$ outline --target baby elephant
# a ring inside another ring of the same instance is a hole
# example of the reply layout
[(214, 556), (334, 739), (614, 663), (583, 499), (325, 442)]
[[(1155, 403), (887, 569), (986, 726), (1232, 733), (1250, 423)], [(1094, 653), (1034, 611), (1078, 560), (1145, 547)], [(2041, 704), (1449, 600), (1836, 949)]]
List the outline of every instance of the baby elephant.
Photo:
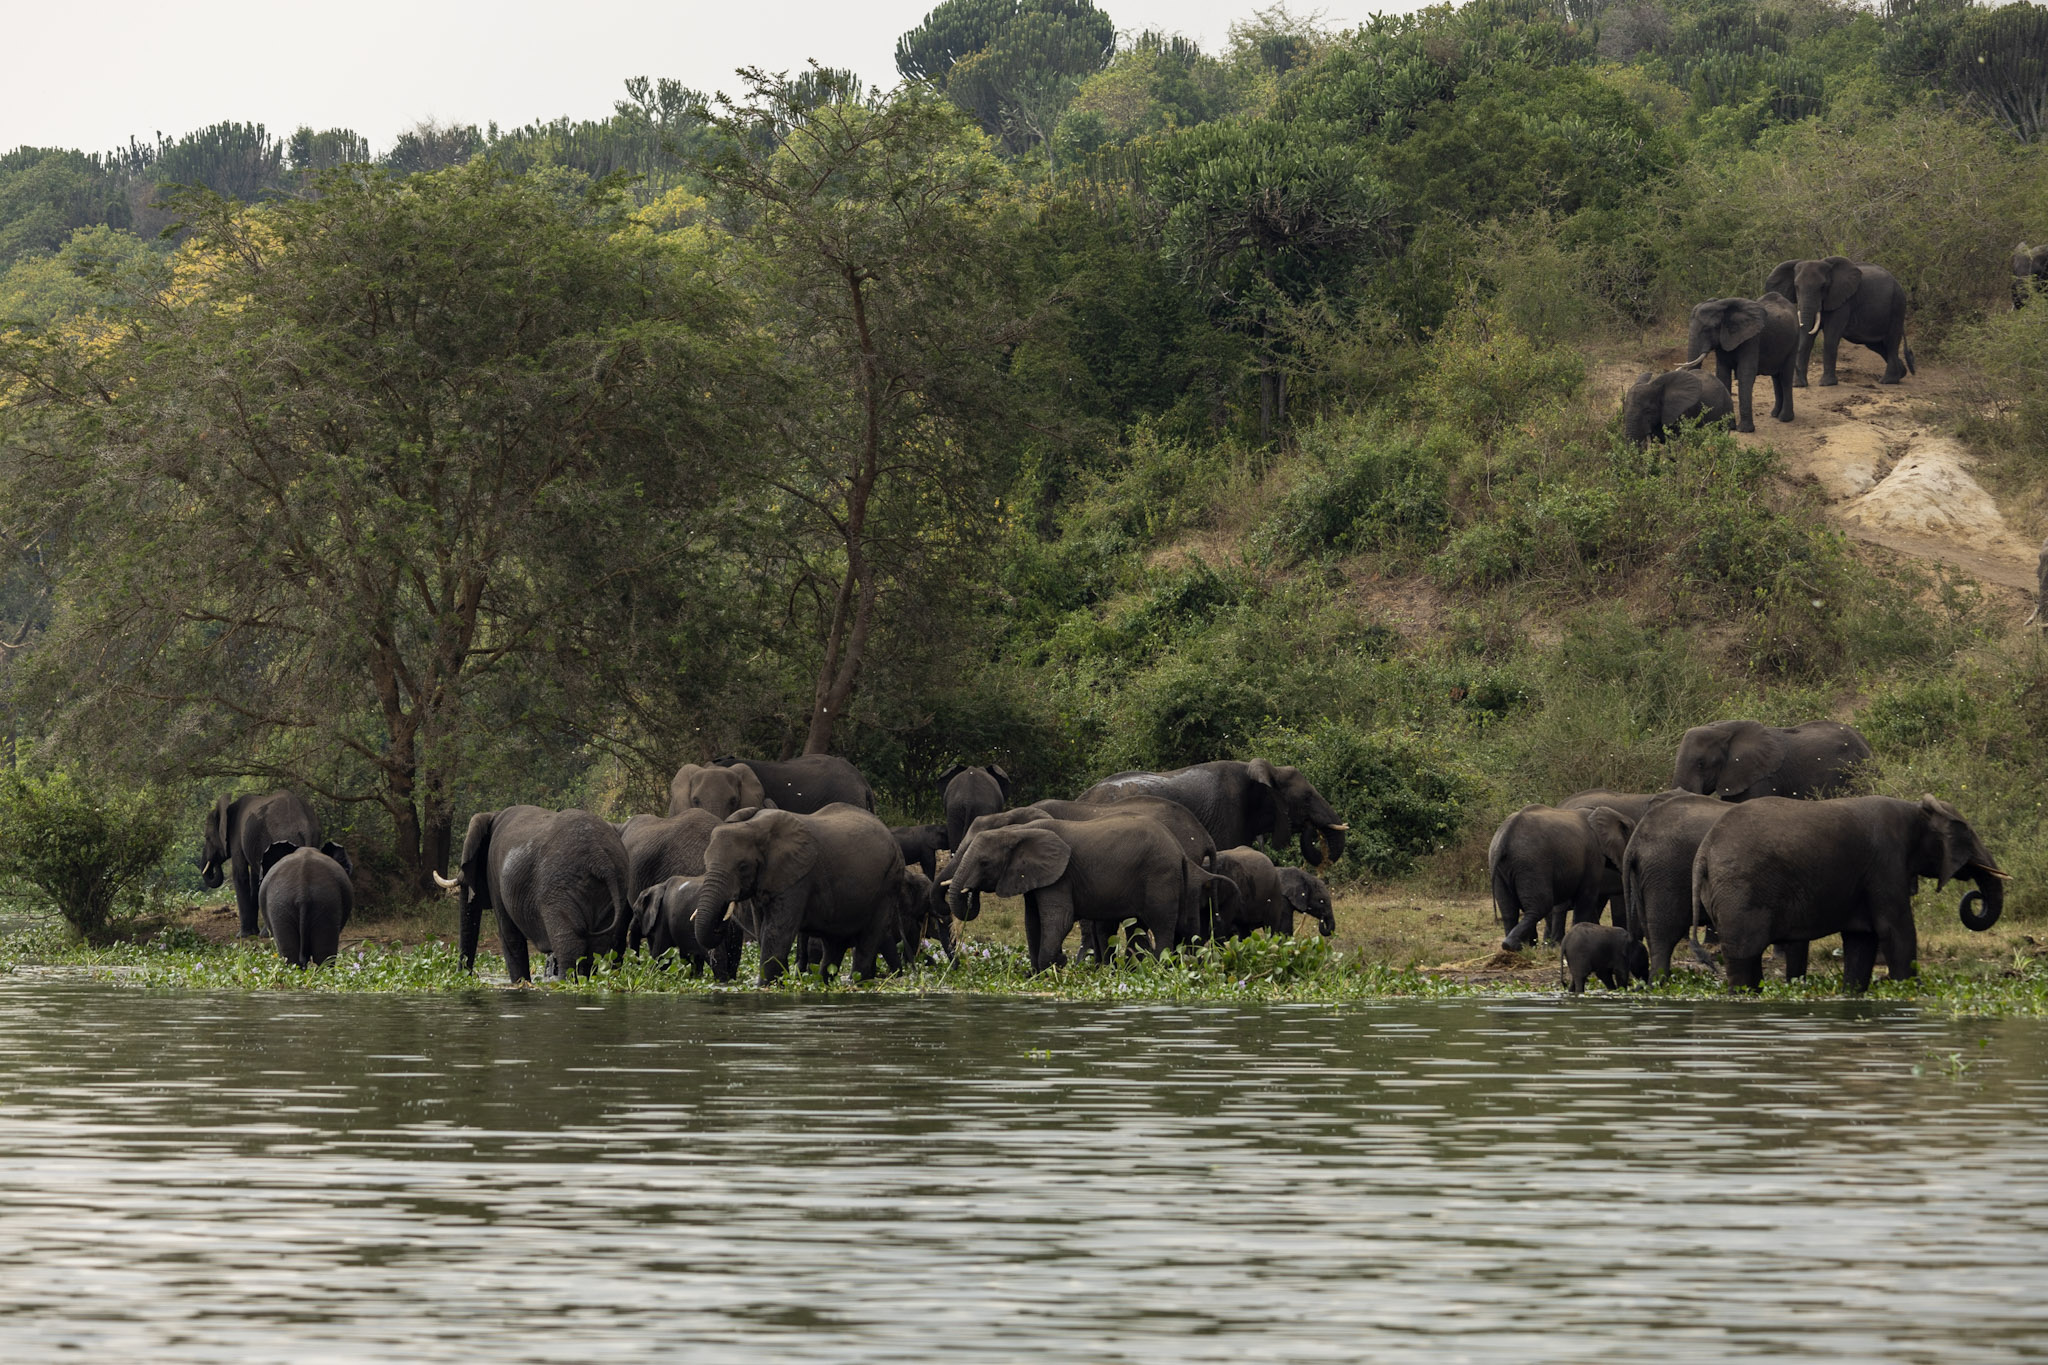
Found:
[(338, 953), (340, 933), (353, 912), (352, 864), (343, 846), (329, 841), (316, 850), (281, 841), (270, 844), (262, 856), (257, 902), (262, 921), (268, 925), (280, 955), (295, 967), (331, 962)]
[(1583, 993), (1589, 976), (1597, 977), (1608, 989), (1619, 989), (1631, 980), (1649, 981), (1649, 962), (1646, 948), (1623, 928), (1579, 922), (1568, 931), (1562, 942), (1560, 978), (1574, 995)]
[(1633, 444), (1644, 445), (1676, 433), (1685, 420), (1704, 418), (1714, 422), (1727, 418), (1733, 411), (1733, 400), (1725, 384), (1715, 376), (1689, 366), (1660, 374), (1645, 373), (1639, 376), (1625, 393), (1623, 411), (1625, 437)]

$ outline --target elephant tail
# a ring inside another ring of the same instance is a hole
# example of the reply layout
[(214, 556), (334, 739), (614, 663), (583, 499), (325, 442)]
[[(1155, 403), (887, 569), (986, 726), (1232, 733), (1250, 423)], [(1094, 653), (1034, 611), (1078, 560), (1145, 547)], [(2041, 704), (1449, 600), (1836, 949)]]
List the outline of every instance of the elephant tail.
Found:
[(1698, 932), (1701, 928), (1715, 923), (1712, 901), (1712, 889), (1706, 845), (1704, 843), (1695, 857), (1692, 872), (1692, 913), (1688, 939), (1694, 944), (1695, 952), (1699, 951)]
[(1505, 925), (1512, 926), (1520, 915), (1520, 907), (1514, 884), (1510, 859), (1504, 857), (1497, 860), (1490, 874), (1492, 896), (1497, 913)]
[(1917, 368), (1914, 353), (1910, 345), (1902, 341), (1902, 352), (1910, 374), (1917, 374)]
[(633, 924), (634, 910), (628, 891), (629, 887), (625, 869), (607, 861), (603, 878), (609, 895), (611, 914), (609, 922), (600, 924), (594, 937), (599, 952), (607, 951), (622, 955), (626, 951)]

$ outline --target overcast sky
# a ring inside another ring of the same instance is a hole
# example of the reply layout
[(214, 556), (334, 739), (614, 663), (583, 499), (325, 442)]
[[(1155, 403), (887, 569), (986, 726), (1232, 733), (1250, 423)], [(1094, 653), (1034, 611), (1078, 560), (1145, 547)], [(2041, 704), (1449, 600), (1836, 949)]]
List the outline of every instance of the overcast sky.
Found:
[[(13, 5), (6, 27), (5, 79), (0, 81), (0, 151), (24, 144), (100, 150), (160, 131), (175, 135), (222, 120), (261, 121), (276, 135), (301, 125), (353, 127), (381, 152), (398, 132), (423, 119), (511, 125), (563, 115), (593, 117), (607, 114), (629, 75), (673, 76), (698, 89), (737, 91), (731, 71), (740, 64), (798, 70), (807, 58), (855, 70), (868, 83), (892, 84), (894, 39), (928, 13), (934, 0), (720, 0), (493, 0), (363, 0), (318, 6), (286, 0), (196, 0), (176, 6), (157, 0), (101, 0), (82, 11), (51, 3)], [(1098, 0), (1121, 29), (1165, 27), (1219, 47), (1231, 22), (1258, 7), (1258, 0)], [(1420, 0), (1334, 0), (1293, 6), (1338, 27), (1356, 24), (1371, 12), (1415, 9)]]

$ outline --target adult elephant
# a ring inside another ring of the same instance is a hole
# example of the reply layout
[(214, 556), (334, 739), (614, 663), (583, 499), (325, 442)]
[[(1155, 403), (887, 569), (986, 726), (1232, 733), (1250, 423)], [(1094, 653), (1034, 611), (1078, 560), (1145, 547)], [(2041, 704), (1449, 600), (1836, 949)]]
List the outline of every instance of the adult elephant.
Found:
[(438, 884), (461, 895), (460, 952), (464, 970), (473, 969), (483, 910), (494, 910), (509, 980), (517, 984), (532, 979), (529, 944), (543, 952), (548, 976), (587, 975), (596, 955), (618, 952), (626, 943), (630, 926), (629, 860), (620, 835), (610, 824), (582, 810), (550, 811), (527, 804), (474, 814), (467, 829), (458, 878), (435, 877)]
[(1753, 433), (1752, 394), (1756, 377), (1767, 374), (1772, 380), (1774, 393), (1773, 418), (1788, 423), (1794, 420), (1793, 390), (1800, 349), (1798, 318), (1789, 299), (1769, 291), (1759, 299), (1723, 298), (1697, 304), (1690, 315), (1687, 366), (1699, 368), (1710, 354), (1715, 360), (1716, 379), (1725, 390), (1732, 374), (1739, 397), (1738, 432)]
[(727, 766), (687, 764), (679, 769), (671, 780), (669, 816), (676, 816), (687, 810), (701, 810), (722, 821), (741, 809), (762, 807), (766, 801), (766, 793), (760, 778), (749, 764), (737, 763)]
[[(811, 814), (780, 809), (741, 812), (714, 830), (705, 855), (705, 874), (691, 915), (698, 939), (709, 950), (722, 939), (729, 914), (748, 920), (761, 949), (760, 982), (764, 985), (779, 980), (800, 937), (821, 939), (826, 968), (835, 967), (851, 947), (856, 977), (872, 977), (878, 955), (886, 953), (892, 966), (901, 964), (900, 917), (904, 862), (888, 827), (869, 812), (844, 802)], [(732, 908), (751, 901), (751, 909)]]
[[(628, 895), (634, 911), (625, 946), (634, 950), (645, 940), (656, 957), (673, 946), (693, 974), (708, 960), (717, 974), (724, 963), (727, 977), (736, 972), (744, 940), (736, 925), (709, 951), (701, 947), (694, 933), (664, 933), (656, 943), (642, 928), (642, 920), (650, 916), (679, 915), (682, 923), (688, 924), (689, 901), (678, 899), (673, 883), (681, 879), (701, 877), (705, 869), (704, 854), (721, 818), (702, 808), (691, 808), (667, 817), (635, 816), (622, 826), (619, 837), (628, 857)], [(643, 898), (662, 884), (670, 884), (657, 907), (643, 912)]]
[(1681, 368), (1659, 374), (1644, 371), (1624, 393), (1623, 426), (1626, 440), (1643, 447), (1653, 440), (1662, 441), (1677, 432), (1685, 421), (1719, 422), (1733, 413), (1733, 400), (1724, 382), (1698, 369)]
[[(1590, 811), (1605, 806), (1620, 814), (1633, 825), (1641, 818), (1657, 794), (1624, 793), (1602, 788), (1579, 791), (1558, 803), (1557, 809)], [(1604, 868), (1600, 899), (1592, 918), (1597, 923), (1603, 912), (1611, 912), (1615, 924), (1625, 922), (1621, 908), (1622, 878), (1618, 868)]]
[(1005, 810), (1011, 783), (1005, 770), (993, 764), (977, 767), (955, 764), (940, 775), (947, 841), (945, 848), (958, 849), (964, 841), (968, 827), (978, 818)]
[(2015, 249), (2010, 264), (2012, 278), (2011, 291), (2015, 310), (2023, 307), (2038, 287), (2048, 282), (2048, 244), (2030, 247), (2022, 241)]
[(912, 826), (891, 827), (891, 833), (899, 848), (906, 866), (918, 868), (928, 881), (936, 880), (938, 854), (955, 846), (954, 842), (949, 838), (946, 826), (938, 824), (924, 824)]
[(1854, 992), (1867, 988), (1881, 948), (1892, 980), (1914, 976), (1918, 940), (1911, 904), (1921, 878), (1934, 878), (1938, 888), (1965, 875), (1977, 884), (1959, 904), (1960, 919), (1971, 931), (1986, 931), (2000, 919), (2005, 878), (1972, 828), (1952, 805), (1927, 794), (1918, 803), (1875, 795), (1808, 802), (1766, 796), (1731, 810), (1704, 836), (1692, 872), (1694, 912), (1716, 926), (1731, 987), (1757, 988), (1765, 946), (1779, 945), (1790, 977), (1804, 975), (1809, 941), (1835, 934), (1841, 935), (1844, 986)]
[(979, 892), (1024, 897), (1027, 941), (1034, 973), (1064, 962), (1062, 943), (1076, 921), (1094, 921), (1110, 929), (1135, 917), (1162, 951), (1203, 932), (1205, 901), (1214, 896), (1218, 914), (1228, 913), (1236, 891), (1228, 878), (1211, 875), (1188, 859), (1172, 833), (1155, 821), (1135, 814), (1114, 819), (1028, 821), (972, 834), (949, 868), (948, 907), (955, 919), (970, 921), (979, 913)]
[(1674, 946), (1688, 937), (1692, 924), (1692, 868), (1699, 845), (1721, 818), (1738, 806), (1715, 797), (1676, 791), (1659, 795), (1642, 814), (1627, 845), (1621, 867), (1623, 922), (1633, 938), (1645, 942), (1653, 979), (1662, 979), (1669, 971)]
[(203, 827), (201, 851), (197, 863), (204, 886), (216, 890), (232, 875), (239, 914), (241, 935), (248, 938), (261, 932), (257, 895), (263, 854), (275, 843), (317, 847), (322, 841), (321, 823), (309, 806), (296, 793), (280, 790), (263, 795), (221, 796), (209, 813)]
[(1685, 732), (1676, 757), (1672, 787), (1737, 802), (1768, 796), (1815, 798), (1846, 791), (1860, 765), (1872, 758), (1870, 745), (1854, 727), (1834, 721), (1812, 721), (1791, 727), (1771, 727), (1752, 720), (1732, 720), (1694, 727)]
[(847, 804), (871, 812), (876, 808), (872, 787), (854, 765), (842, 757), (821, 754), (803, 756), (789, 760), (740, 759), (729, 755), (714, 758), (711, 766), (728, 768), (743, 765), (754, 773), (762, 786), (764, 801), (754, 804), (770, 804), (780, 809), (803, 814), (816, 813), (833, 804)]
[(1278, 847), (1297, 837), (1302, 858), (1312, 867), (1342, 858), (1347, 826), (1298, 768), (1273, 764), (1262, 757), (1247, 761), (1220, 760), (1160, 773), (1127, 771), (1102, 780), (1081, 795), (1082, 804), (1108, 804), (1133, 796), (1155, 796), (1176, 802), (1196, 814), (1218, 849), (1250, 845), (1267, 838)]
[(1915, 369), (1913, 353), (1905, 342), (1906, 296), (1897, 279), (1881, 267), (1834, 256), (1823, 259), (1783, 261), (1769, 276), (1764, 289), (1795, 300), (1799, 333), (1795, 385), (1805, 387), (1815, 336), (1822, 341), (1823, 371), (1819, 386), (1835, 386), (1838, 348), (1843, 340), (1864, 346), (1886, 359), (1886, 366), (1880, 384), (1896, 384)]
[(1550, 942), (1563, 938), (1565, 913), (1569, 909), (1574, 923), (1596, 923), (1610, 869), (1618, 873), (1634, 824), (1608, 806), (1576, 811), (1530, 804), (1508, 817), (1497, 830), (1487, 852), (1493, 901), (1505, 931), (1502, 950), (1519, 951), (1534, 938), (1538, 924), (1546, 924)]
[(258, 898), (262, 921), (268, 925), (281, 958), (298, 968), (331, 962), (337, 956), (341, 931), (351, 917), (353, 908), (352, 863), (342, 845), (330, 842), (315, 848), (278, 840), (263, 853)]

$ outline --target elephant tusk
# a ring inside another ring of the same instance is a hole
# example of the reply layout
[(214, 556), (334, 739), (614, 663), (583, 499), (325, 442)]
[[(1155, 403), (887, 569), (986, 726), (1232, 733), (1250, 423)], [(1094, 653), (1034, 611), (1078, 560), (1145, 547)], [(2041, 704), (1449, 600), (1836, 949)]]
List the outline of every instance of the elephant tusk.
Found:
[(451, 890), (458, 889), (461, 884), (459, 879), (449, 879), (444, 877), (436, 871), (432, 871), (431, 874), (436, 884), (444, 890)]
[(2012, 879), (2010, 875), (1997, 868), (1979, 864), (1973, 864), (1972, 867), (1978, 872), (1992, 877), (2001, 881), (2008, 881)]
[(1683, 363), (1677, 368), (1684, 369), (1693, 369), (1701, 366), (1711, 352), (1703, 352), (1702, 354)]
[(1341, 832), (1348, 832), (1348, 823), (1340, 823), (1327, 826), (1326, 829), (1330, 831)]
[(1816, 335), (1821, 330), (1822, 322), (1821, 318), (1817, 313), (1813, 326), (1809, 331), (1809, 335)]

